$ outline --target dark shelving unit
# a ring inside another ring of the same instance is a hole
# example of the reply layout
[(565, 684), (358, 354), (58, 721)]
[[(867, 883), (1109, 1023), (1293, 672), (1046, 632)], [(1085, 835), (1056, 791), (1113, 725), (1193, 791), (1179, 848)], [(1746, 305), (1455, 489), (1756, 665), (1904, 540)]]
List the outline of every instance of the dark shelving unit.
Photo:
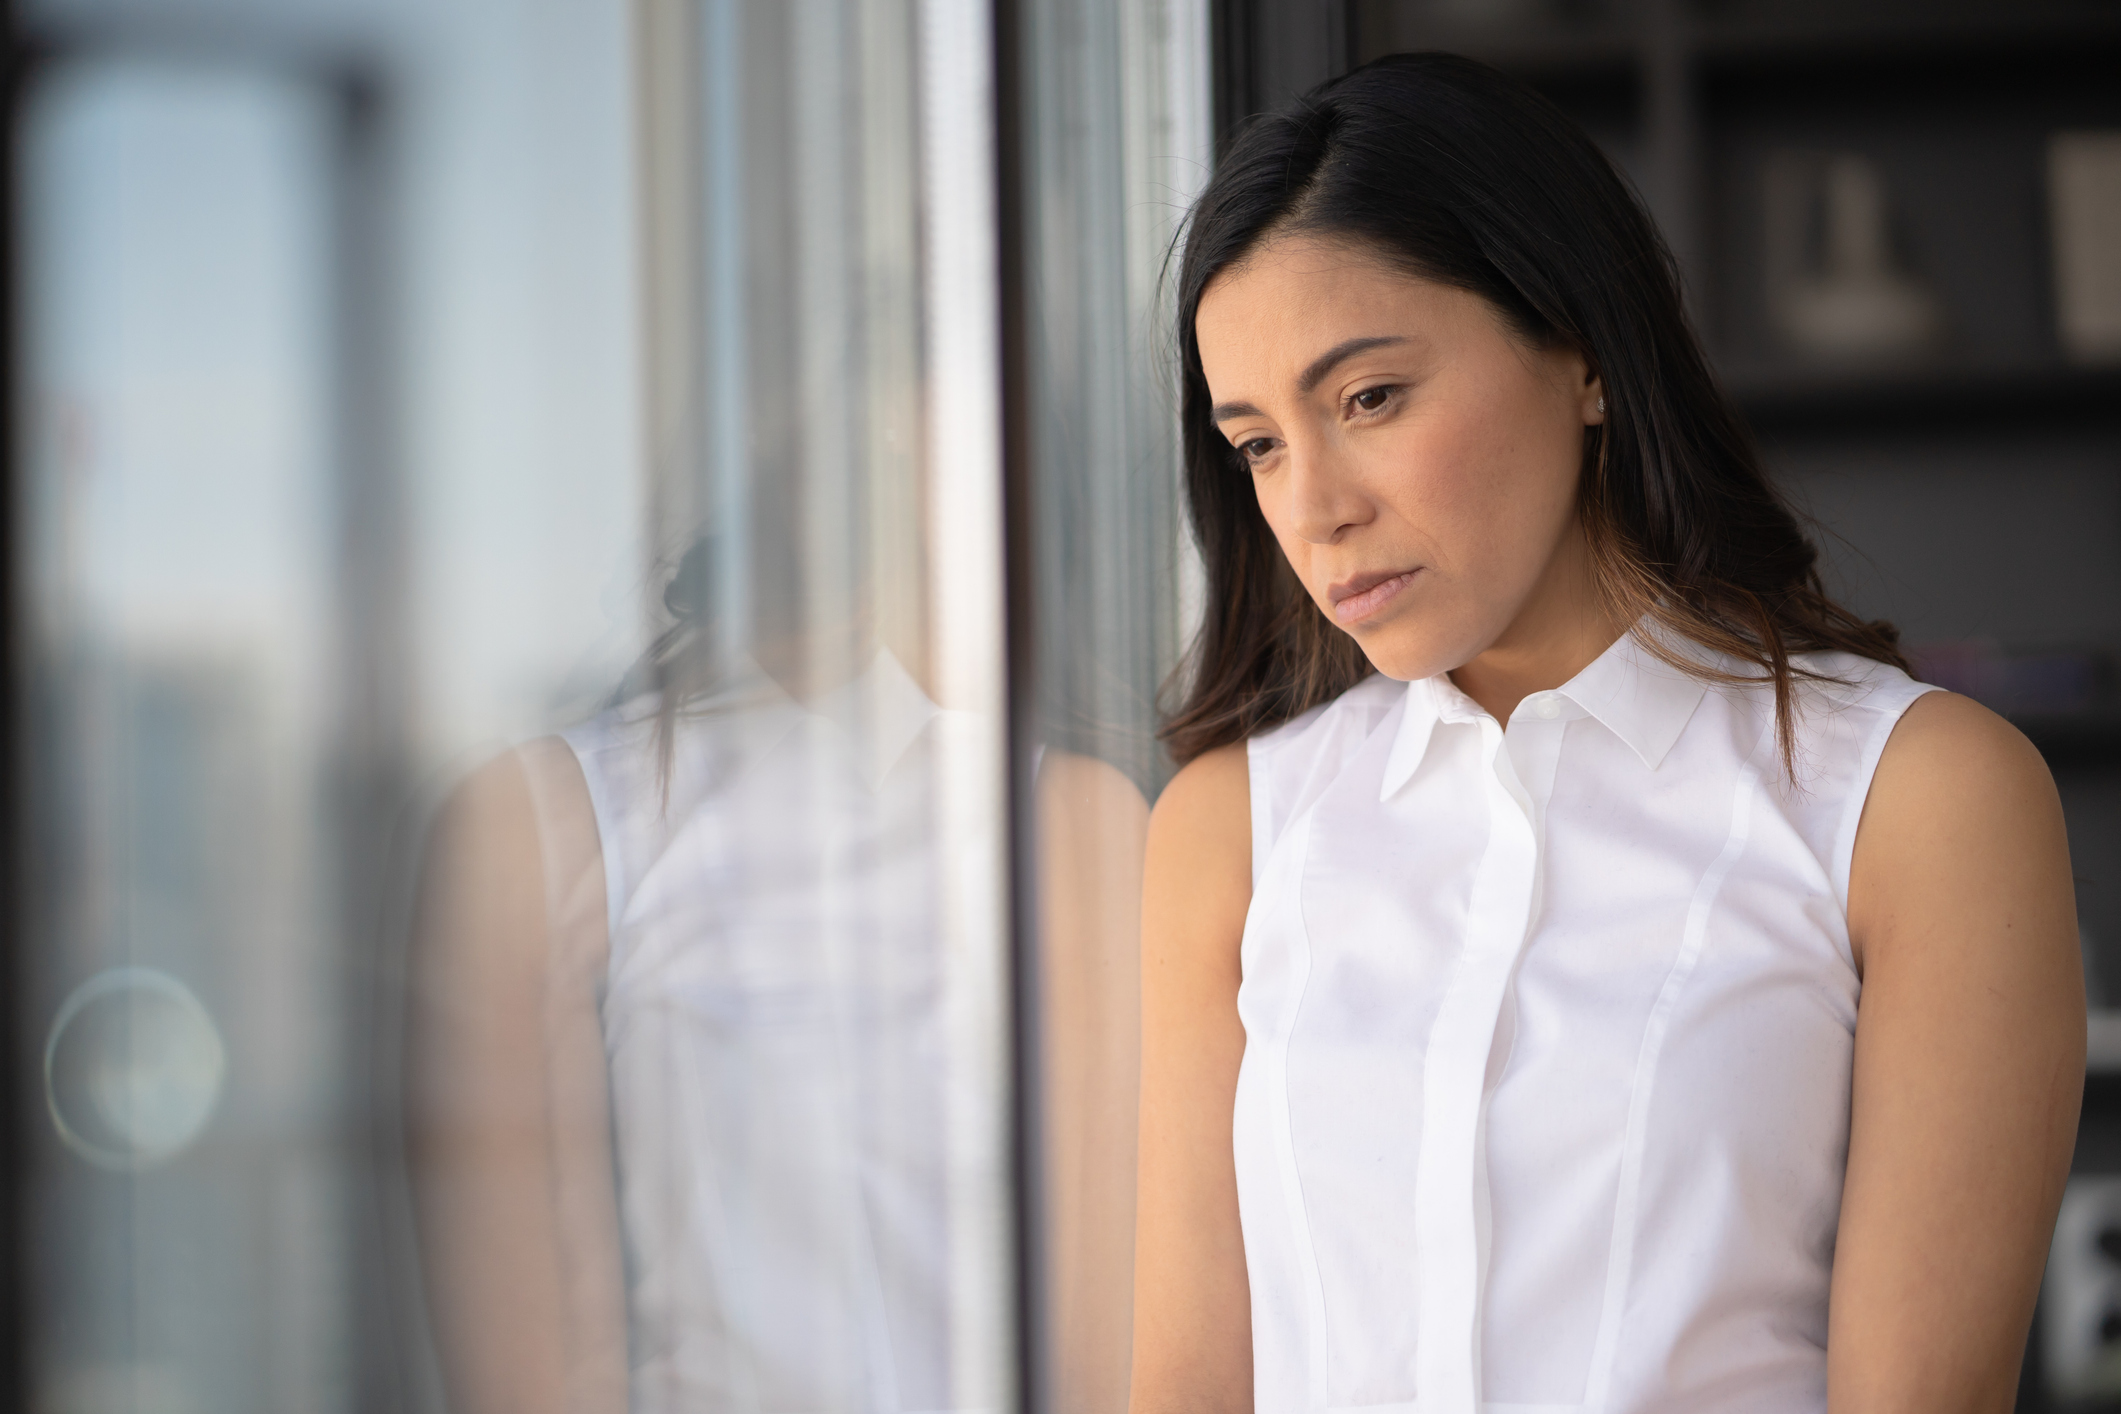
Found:
[(1991, 368), (1943, 367), (1852, 377), (1825, 370), (1725, 361), (1720, 370), (1725, 387), (1770, 449), (1782, 436), (1812, 434), (1865, 436), (1906, 430), (2011, 430), (2035, 421), (2048, 430), (2113, 428), (2121, 405), (2121, 371), (2049, 364)]
[[(1345, 68), (1394, 51), (1449, 49), (1522, 76), (1580, 121), (1643, 193), (1682, 266), (1692, 313), (1728, 390), (1753, 427), (1771, 467), (1820, 524), (1830, 580), (1857, 610), (1896, 621), (1911, 644), (1991, 644), (2001, 653), (2071, 651), (2121, 664), (2121, 366), (2073, 362), (2058, 335), (2046, 164), (2051, 133), (2121, 130), (2121, 5), (2108, 0), (1224, 0), (1218, 6), (1218, 117), (1223, 129)], [(1941, 319), (1929, 346), (1891, 360), (1804, 356), (1771, 289), (1772, 252), (1770, 163), (1854, 154), (1883, 191), (1893, 263), (1928, 291)], [(2121, 1002), (2121, 700), (2096, 708), (2008, 713), (2049, 760), (2068, 811), (2091, 973)], [(2075, 1164), (2080, 1174), (2121, 1175), (2121, 1022), (2093, 1075)], [(2037, 1329), (2020, 1408), (2062, 1408), (2046, 1391)], [(2121, 1410), (2120, 1399), (2066, 1407)]]

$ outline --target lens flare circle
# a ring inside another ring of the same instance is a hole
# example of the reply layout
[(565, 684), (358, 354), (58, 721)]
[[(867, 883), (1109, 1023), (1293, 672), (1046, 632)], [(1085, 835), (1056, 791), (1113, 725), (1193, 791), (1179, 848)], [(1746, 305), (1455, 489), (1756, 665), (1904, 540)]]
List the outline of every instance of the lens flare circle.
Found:
[(86, 981), (69, 996), (54, 1018), (44, 1051), (46, 1102), (58, 1135), (69, 1148), (95, 1166), (115, 1171), (138, 1171), (166, 1163), (191, 1145), (205, 1128), (217, 1104), (227, 1069), (222, 1037), (205, 1007), (184, 983), (156, 969), (129, 966), (107, 970)]

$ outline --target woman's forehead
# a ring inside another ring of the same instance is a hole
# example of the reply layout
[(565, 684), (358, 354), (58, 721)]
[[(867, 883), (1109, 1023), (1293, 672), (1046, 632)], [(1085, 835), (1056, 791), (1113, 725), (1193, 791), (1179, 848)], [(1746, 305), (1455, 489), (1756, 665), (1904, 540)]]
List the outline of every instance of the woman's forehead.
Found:
[(1195, 336), (1203, 368), (1213, 384), (1219, 377), (1309, 385), (1317, 380), (1306, 376), (1317, 360), (1351, 343), (1408, 349), (1447, 339), (1476, 316), (1481, 299), (1458, 289), (1408, 274), (1363, 252), (1314, 248), (1268, 253), (1242, 270), (1232, 269), (1210, 286), (1195, 314)]

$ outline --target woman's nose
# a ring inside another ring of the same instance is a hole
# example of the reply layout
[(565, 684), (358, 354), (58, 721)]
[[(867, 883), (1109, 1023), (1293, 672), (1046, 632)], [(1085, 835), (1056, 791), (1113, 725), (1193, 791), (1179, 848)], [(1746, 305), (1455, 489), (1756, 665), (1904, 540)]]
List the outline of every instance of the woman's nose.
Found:
[(1350, 526), (1362, 523), (1369, 515), (1368, 501), (1333, 446), (1321, 440), (1307, 439), (1302, 443), (1290, 442), (1287, 486), (1289, 529), (1306, 542), (1325, 544), (1337, 540)]

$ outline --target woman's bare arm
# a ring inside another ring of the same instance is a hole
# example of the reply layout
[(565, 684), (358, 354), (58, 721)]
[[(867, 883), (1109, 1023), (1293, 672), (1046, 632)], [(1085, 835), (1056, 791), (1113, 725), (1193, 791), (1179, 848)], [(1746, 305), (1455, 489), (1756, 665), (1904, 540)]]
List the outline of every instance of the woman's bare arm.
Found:
[(1047, 1062), (1048, 1209), (1056, 1349), (1054, 1396), (1060, 1414), (1111, 1414), (1125, 1406), (1130, 1357), (1140, 1046), (1140, 958), (1141, 884), (1149, 808), (1139, 789), (1119, 769), (1092, 757), (1051, 749), (1045, 751), (1037, 782), (1043, 995)]
[(1856, 1040), (1851, 1140), (1832, 1286), (1828, 1352), (1830, 1408), (1837, 1414), (2002, 1414), (2012, 1408), (2025, 1339), (2073, 1146), (2084, 1074), (2085, 1008), (2067, 844), (2059, 801), (2041, 756), (2008, 724), (1967, 698), (1931, 693), (1910, 707), (1884, 751), (1859, 828), (1850, 888), (1850, 928), (1863, 981)]
[(409, 1156), (430, 1313), (452, 1408), (467, 1414), (622, 1414), (627, 1405), (624, 1294), (610, 1144), (607, 1070), (595, 998), (607, 948), (603, 871), (594, 816), (579, 768), (563, 743), (548, 739), (506, 754), (472, 776), (443, 810), (430, 837), (412, 943), (406, 1094)]
[(1142, 1085), (1131, 1410), (1136, 1414), (1249, 1411), (1252, 1406), (1249, 1290), (1240, 1230), (1232, 1140), (1232, 1113), (1245, 1036), (1236, 1012), (1242, 931), (1251, 893), (1248, 761), (1241, 743), (1197, 758), (1169, 784), (1152, 813), (1148, 838), (1142, 925)]

